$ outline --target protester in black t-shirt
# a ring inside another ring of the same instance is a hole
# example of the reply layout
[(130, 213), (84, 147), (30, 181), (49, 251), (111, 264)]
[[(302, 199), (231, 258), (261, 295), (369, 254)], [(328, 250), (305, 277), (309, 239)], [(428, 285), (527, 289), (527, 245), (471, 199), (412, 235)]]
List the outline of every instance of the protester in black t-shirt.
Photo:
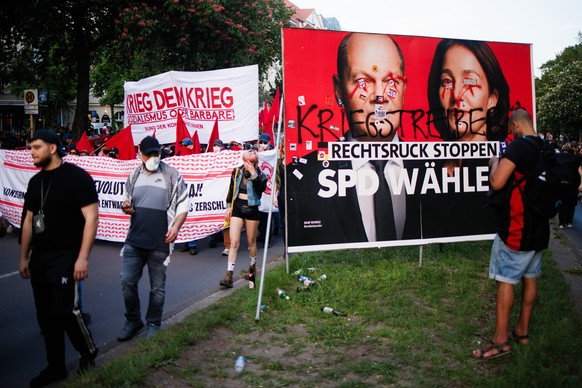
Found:
[(523, 280), (522, 302), (518, 322), (511, 335), (516, 344), (529, 344), (529, 324), (537, 294), (537, 278), (540, 274), (542, 250), (548, 248), (549, 236), (549, 220), (528, 207), (523, 198), (519, 186), (527, 187), (531, 171), (535, 166), (539, 151), (529, 145), (527, 140), (521, 138), (528, 137), (541, 144), (542, 140), (536, 135), (531, 116), (524, 110), (517, 110), (510, 116), (509, 127), (515, 138), (506, 149), (503, 159), (493, 157), (490, 161), (490, 186), (495, 190), (507, 189), (509, 193), (503, 204), (495, 208), (498, 232), (494, 240), (491, 253), (489, 277), (497, 282), (496, 313), (495, 331), (490, 343), (483, 348), (473, 351), (473, 357), (481, 359), (493, 358), (508, 354), (512, 349), (508, 343), (509, 337), (509, 322), (514, 301), (514, 286)]
[(31, 178), (25, 197), (22, 229), (19, 271), (22, 277), (31, 280), (37, 313), (37, 319), (44, 337), (48, 366), (29, 382), (31, 386), (43, 386), (66, 378), (64, 332), (66, 331), (75, 348), (81, 355), (78, 371), (82, 372), (94, 365), (98, 350), (93, 341), (91, 333), (84, 323), (77, 305), (76, 291), (78, 282), (88, 277), (88, 259), (94, 241), (98, 223), (98, 198), (93, 179), (83, 169), (63, 161), (65, 151), (57, 134), (47, 130), (37, 130), (30, 141), (31, 153), (35, 167), (41, 167), (41, 171)]
[(567, 184), (562, 185), (562, 189), (560, 194), (561, 204), (559, 212), (559, 226), (561, 229), (573, 227), (573, 222), (578, 195), (578, 189), (580, 185), (580, 177), (578, 170), (582, 161), (582, 156), (576, 153), (570, 144), (566, 144), (561, 148), (561, 152), (556, 155), (559, 162), (566, 167), (570, 174), (571, 178)]

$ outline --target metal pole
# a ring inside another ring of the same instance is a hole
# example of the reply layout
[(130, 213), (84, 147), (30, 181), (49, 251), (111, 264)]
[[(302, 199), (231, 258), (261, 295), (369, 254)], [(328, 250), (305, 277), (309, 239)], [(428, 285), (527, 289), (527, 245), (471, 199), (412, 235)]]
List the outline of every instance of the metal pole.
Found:
[[(264, 278), (266, 271), (266, 262), (271, 231), (270, 225), (271, 225), (273, 203), (274, 197), (272, 197), (270, 203), (267, 224), (266, 235), (264, 244), (262, 268), (259, 287), (258, 297), (255, 320), (258, 321), (260, 318), (261, 308), (260, 310), (264, 283)], [(282, 112), (283, 106), (283, 96), (281, 96), (279, 111), (279, 119), (276, 143), (275, 149), (276, 149), (274, 172), (271, 178), (271, 187), (276, 189), (276, 178), (278, 171), (277, 165), (279, 148), (281, 133)], [(276, 192), (276, 190), (272, 190), (272, 194)]]
[[(420, 225), (421, 237), (421, 241), (423, 238), (423, 232), (422, 213), (422, 201), (420, 204)], [(422, 268), (423, 258), (423, 245), (420, 245), (419, 254), (419, 268)]]

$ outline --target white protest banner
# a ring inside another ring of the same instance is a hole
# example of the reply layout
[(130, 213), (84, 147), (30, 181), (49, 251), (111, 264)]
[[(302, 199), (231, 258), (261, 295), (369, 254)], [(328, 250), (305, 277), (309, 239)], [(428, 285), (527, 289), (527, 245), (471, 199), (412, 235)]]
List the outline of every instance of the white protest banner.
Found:
[[(176, 242), (183, 242), (201, 239), (223, 229), (227, 193), (232, 170), (242, 164), (240, 151), (222, 151), (179, 157), (166, 158), (162, 161), (179, 170), (188, 186), (189, 213)], [(99, 223), (96, 239), (121, 242), (125, 240), (129, 224), (129, 216), (120, 211), (124, 196), (127, 177), (141, 162), (137, 160), (124, 161), (105, 157), (88, 157), (66, 156), (64, 160), (85, 169), (94, 179), (99, 198)], [(40, 170), (34, 166), (29, 151), (12, 151), (0, 150), (0, 211), (11, 224), (19, 227), (25, 195), (30, 178)], [(265, 172), (272, 171), (274, 159), (262, 159), (264, 153), (260, 153), (260, 166)]]
[[(268, 179), (267, 189), (263, 193), (261, 197), (261, 203), (259, 206), (259, 211), (264, 212), (269, 212), (270, 204), (272, 200), (274, 194), (276, 194), (276, 190), (273, 189), (272, 184), (276, 187), (276, 183), (272, 181), (272, 177), (274, 173), (274, 169), (276, 165), (277, 150), (273, 149), (274, 150), (264, 151), (259, 153), (260, 161), (259, 167), (266, 175)], [(277, 212), (279, 211), (278, 207), (273, 206), (272, 212)]]
[(196, 130), (200, 141), (204, 145), (209, 139), (214, 124), (217, 120), (221, 139), (226, 143), (236, 139), (244, 141), (257, 139), (258, 135), (258, 65), (201, 72), (187, 72), (171, 71), (133, 82), (125, 82), (125, 106), (124, 127), (131, 125), (134, 142), (136, 146), (147, 135), (155, 136), (162, 144), (175, 143), (177, 117), (180, 112), (192, 137)]

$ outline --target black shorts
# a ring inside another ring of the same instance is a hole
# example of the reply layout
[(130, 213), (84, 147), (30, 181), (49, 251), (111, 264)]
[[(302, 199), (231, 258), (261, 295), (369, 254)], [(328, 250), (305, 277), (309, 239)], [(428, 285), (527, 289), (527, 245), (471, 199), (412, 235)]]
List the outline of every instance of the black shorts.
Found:
[(231, 217), (237, 217), (242, 219), (258, 221), (260, 220), (260, 216), (258, 206), (249, 206), (248, 201), (237, 198), (234, 203), (232, 214)]

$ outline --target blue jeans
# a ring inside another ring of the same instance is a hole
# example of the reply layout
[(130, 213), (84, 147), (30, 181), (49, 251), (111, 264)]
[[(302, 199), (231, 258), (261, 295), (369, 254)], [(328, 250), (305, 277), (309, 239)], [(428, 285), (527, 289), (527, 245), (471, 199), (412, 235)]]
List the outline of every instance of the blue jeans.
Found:
[(150, 288), (148, 309), (146, 315), (146, 323), (151, 324), (160, 325), (161, 323), (165, 294), (166, 267), (164, 262), (169, 253), (153, 250), (136, 248), (129, 244), (125, 244), (122, 250), (121, 278), (122, 288), (126, 311), (125, 316), (127, 321), (133, 323), (137, 323), (141, 322), (141, 315), (138, 285), (143, 273), (143, 268), (147, 263), (150, 282)]
[(193, 248), (197, 247), (197, 240), (193, 240), (187, 243), (188, 248)]

